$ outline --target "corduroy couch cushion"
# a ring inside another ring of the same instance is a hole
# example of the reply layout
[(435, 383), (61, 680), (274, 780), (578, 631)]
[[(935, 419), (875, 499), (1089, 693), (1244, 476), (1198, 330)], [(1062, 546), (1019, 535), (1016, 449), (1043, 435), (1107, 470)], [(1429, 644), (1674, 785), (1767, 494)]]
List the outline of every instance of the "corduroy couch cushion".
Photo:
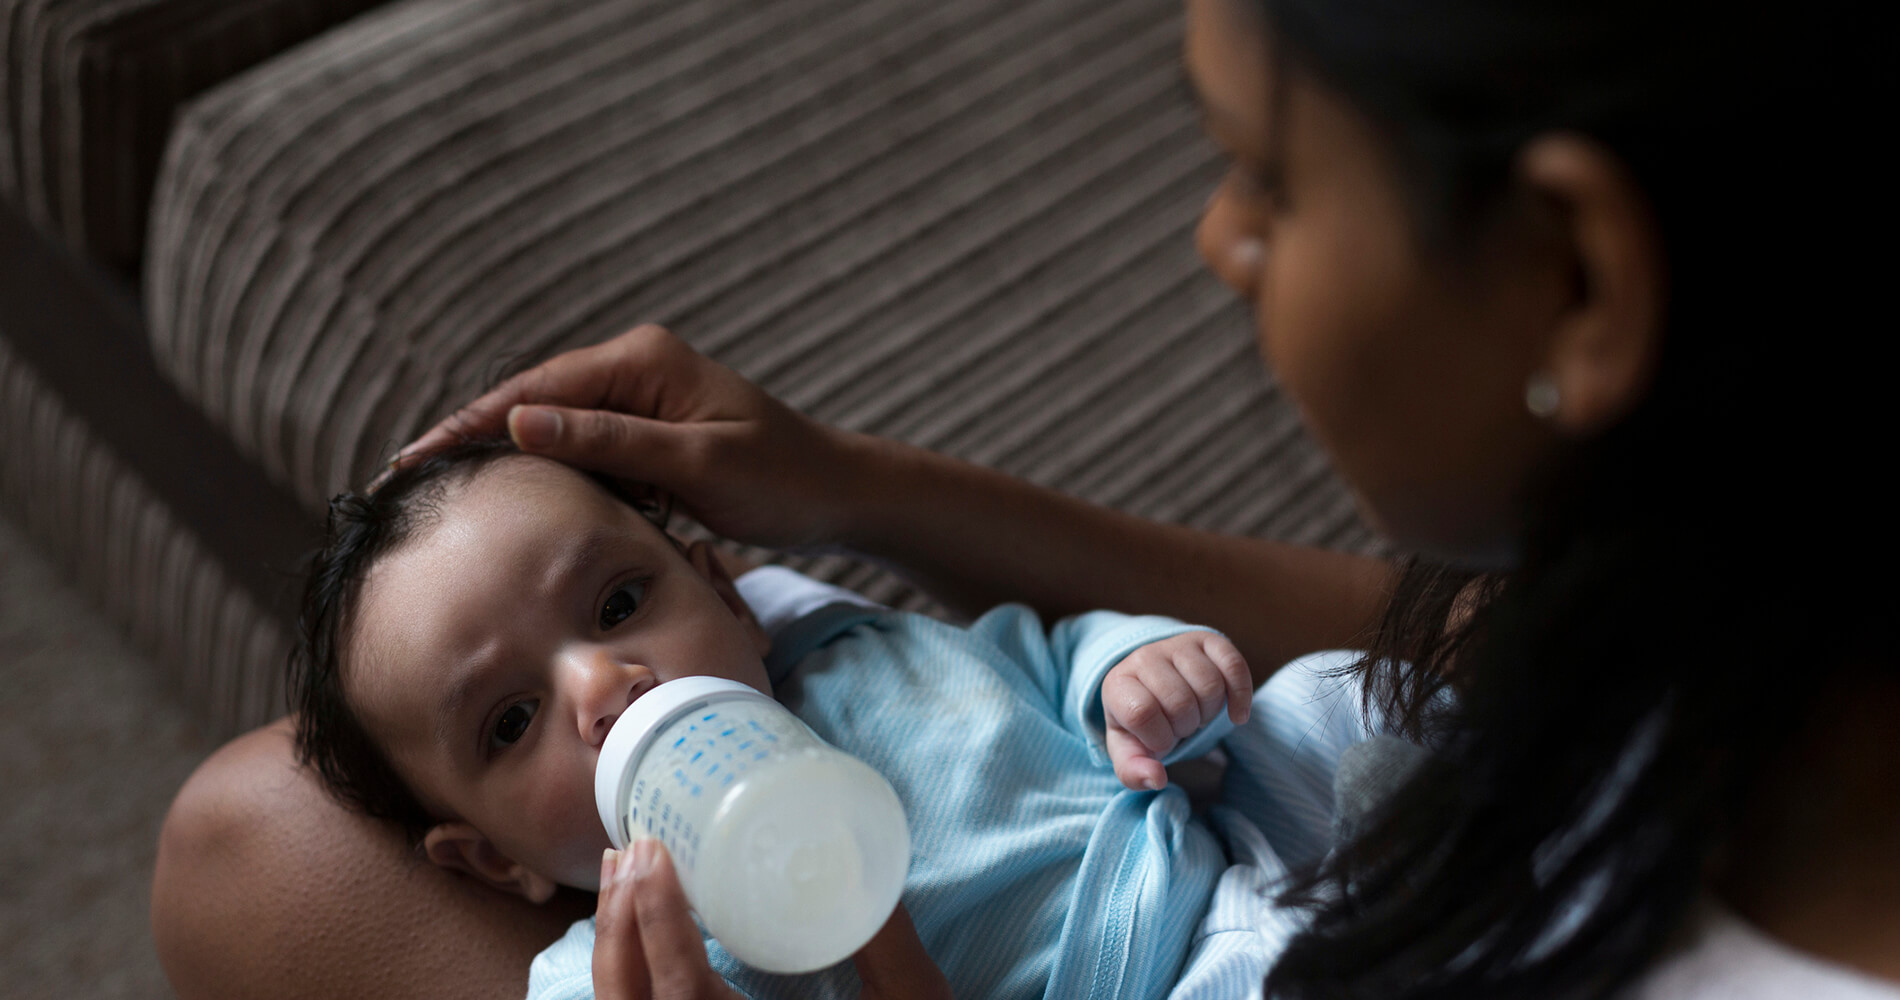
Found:
[(189, 98), (297, 42), (382, 1), (378, 0), (0, 0), (0, 192), (44, 231), (61, 236), (70, 246), (112, 267), (129, 271), (140, 257), (152, 180), (177, 107)]
[(1180, 78), (1177, 0), (404, 0), (376, 10), (207, 94), (183, 112), (157, 191), (144, 293), (158, 364), (255, 460), (309, 505), (365, 479), (395, 447), (490, 381), (504, 364), (599, 340), (642, 321), (660, 321), (797, 406), (827, 421), (911, 440), (1142, 514), (1225, 530), (1362, 548), (1370, 541), (1288, 405), (1261, 375), (1244, 311), (1195, 260), (1190, 229), (1221, 168), (1199, 131)]

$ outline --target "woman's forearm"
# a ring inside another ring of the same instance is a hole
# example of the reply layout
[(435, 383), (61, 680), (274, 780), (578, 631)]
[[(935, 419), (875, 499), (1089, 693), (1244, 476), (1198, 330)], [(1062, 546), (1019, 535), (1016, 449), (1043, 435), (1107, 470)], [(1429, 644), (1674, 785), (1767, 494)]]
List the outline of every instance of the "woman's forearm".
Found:
[(645, 326), (602, 344), (558, 356), (477, 399), (404, 450), (412, 458), (465, 437), (508, 432), (524, 451), (665, 490), (711, 530), (744, 543), (771, 546), (840, 545), (898, 568), (951, 606), (971, 613), (1005, 601), (1022, 601), (1050, 617), (1096, 608), (1165, 614), (1223, 630), (1246, 654), (1258, 680), (1300, 653), (1357, 643), (1383, 607), (1389, 570), (1379, 561), (1305, 547), (1214, 534), (1145, 521), (911, 446), (828, 427), (804, 417), (659, 327)]
[(1301, 653), (1361, 643), (1383, 607), (1392, 570), (1384, 561), (1314, 548), (1218, 534), (1150, 521), (1083, 501), (989, 469), (884, 439), (847, 434), (849, 516), (838, 537), (847, 548), (897, 568), (946, 604), (970, 614), (1004, 601), (1022, 601), (1050, 618), (1097, 608), (1166, 615), (1219, 629), (1232, 638), (1248, 659), (1256, 684)]

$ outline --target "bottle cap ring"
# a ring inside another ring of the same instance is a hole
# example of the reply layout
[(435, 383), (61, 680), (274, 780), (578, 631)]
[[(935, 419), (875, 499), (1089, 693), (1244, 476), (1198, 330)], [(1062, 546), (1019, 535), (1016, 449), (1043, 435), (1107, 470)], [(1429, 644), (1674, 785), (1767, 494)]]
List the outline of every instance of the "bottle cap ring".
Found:
[(684, 712), (720, 701), (748, 698), (771, 700), (764, 694), (740, 682), (715, 677), (695, 676), (679, 678), (656, 686), (634, 701), (616, 720), (602, 746), (596, 766), (595, 793), (597, 811), (615, 849), (624, 849), (631, 839), (624, 825), (631, 784), (629, 771), (661, 728)]

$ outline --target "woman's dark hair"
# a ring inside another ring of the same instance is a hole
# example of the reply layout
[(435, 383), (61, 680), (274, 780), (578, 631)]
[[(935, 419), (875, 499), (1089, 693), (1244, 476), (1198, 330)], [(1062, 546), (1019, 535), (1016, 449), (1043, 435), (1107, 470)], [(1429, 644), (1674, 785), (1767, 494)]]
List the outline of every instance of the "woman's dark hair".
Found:
[[(403, 545), (436, 516), (444, 493), (500, 459), (521, 454), (507, 438), (466, 440), (396, 469), (362, 493), (346, 492), (331, 500), (323, 545), (310, 559), (302, 605), (298, 643), (290, 656), (288, 692), (296, 718), (296, 744), (299, 760), (315, 769), (330, 792), (352, 809), (399, 824), (413, 846), (436, 821), (395, 771), (383, 749), (348, 702), (343, 689), (344, 658), (363, 581), (375, 562)], [(615, 481), (593, 476), (608, 491), (663, 527), (667, 514)]]
[(1289, 946), (1266, 981), (1269, 996), (1347, 998), (1606, 997), (1633, 980), (1679, 929), (1759, 776), (1827, 682), (1846, 667), (1895, 668), (1883, 631), (1895, 601), (1889, 503), (1872, 485), (1895, 429), (1868, 319), (1885, 315), (1885, 284), (1859, 231), (1893, 232), (1870, 138), (1892, 84), (1877, 85), (1870, 27), (1848, 22), (1849, 5), (1684, 4), (1643, 0), (1261, 0), (1275, 72), (1331, 88), (1376, 123), (1409, 194), (1425, 252), (1449, 255), (1510, 192), (1513, 158), (1532, 137), (1558, 129), (1590, 137), (1617, 155), (1647, 196), (1666, 245), (1668, 299), (1660, 364), (1644, 402), (1609, 431), (1571, 446), (1531, 484), (1517, 566), (1494, 576), (1408, 562), (1378, 640), (1360, 667), (1373, 705), (1435, 752), (1360, 834), (1294, 882), (1282, 899), (1314, 906), (1315, 920)]

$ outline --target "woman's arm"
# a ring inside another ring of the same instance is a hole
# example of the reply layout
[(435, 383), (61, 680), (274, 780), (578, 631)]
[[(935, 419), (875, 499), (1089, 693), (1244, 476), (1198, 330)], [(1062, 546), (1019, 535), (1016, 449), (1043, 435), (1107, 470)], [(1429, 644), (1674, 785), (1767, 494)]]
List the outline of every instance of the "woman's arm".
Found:
[(842, 547), (893, 566), (954, 608), (974, 612), (1004, 601), (1022, 601), (1051, 616), (1095, 608), (1166, 614), (1225, 631), (1246, 655), (1257, 682), (1300, 653), (1354, 643), (1382, 608), (1390, 570), (1377, 560), (1280, 543), (1227, 536), (1147, 521), (913, 446), (831, 428), (799, 414), (660, 328), (648, 326), (595, 346), (569, 352), (511, 379), (430, 431), (403, 453), (406, 459), (462, 437), (510, 432), (522, 449), (665, 489), (706, 526), (734, 540), (775, 547)]
[(163, 827), (152, 891), (152, 929), (165, 972), (182, 1000), (270, 996), (276, 998), (380, 997), (413, 1000), (519, 999), (526, 991), (528, 963), (592, 907), (592, 897), (567, 890), (540, 908), (428, 863), (408, 849), (397, 826), (349, 812), (324, 792), (314, 772), (296, 764), (288, 719), (233, 740), (201, 764), (174, 801)]
[(1280, 665), (1306, 652), (1351, 645), (1375, 622), (1383, 603), (1391, 569), (1383, 561), (1303, 546), (1219, 534), (1150, 521), (1049, 490), (999, 472), (892, 441), (847, 434), (842, 446), (858, 456), (844, 466), (855, 470), (838, 542), (847, 548), (897, 567), (951, 607), (971, 614), (1003, 601), (1023, 601), (1050, 618), (1097, 608), (1163, 614), (1219, 629), (1230, 637), (1246, 657), (1257, 685)]

